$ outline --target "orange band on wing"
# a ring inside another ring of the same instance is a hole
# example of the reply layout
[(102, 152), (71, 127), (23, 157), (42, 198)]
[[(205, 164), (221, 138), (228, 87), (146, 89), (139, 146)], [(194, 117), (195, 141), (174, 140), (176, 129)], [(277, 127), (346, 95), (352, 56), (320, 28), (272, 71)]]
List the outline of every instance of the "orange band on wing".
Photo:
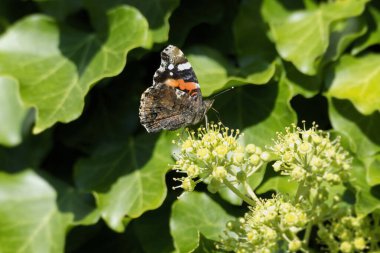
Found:
[(197, 83), (193, 82), (186, 82), (182, 79), (174, 80), (176, 79), (167, 79), (165, 82), (166, 85), (173, 87), (178, 88), (181, 90), (188, 90), (191, 94), (191, 91), (198, 89)]

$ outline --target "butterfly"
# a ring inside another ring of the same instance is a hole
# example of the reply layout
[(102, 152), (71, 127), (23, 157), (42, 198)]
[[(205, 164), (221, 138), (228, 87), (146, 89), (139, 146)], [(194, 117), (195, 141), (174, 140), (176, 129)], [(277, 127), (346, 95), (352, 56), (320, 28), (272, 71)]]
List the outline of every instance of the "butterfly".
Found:
[(157, 132), (163, 129), (168, 130), (173, 130), (190, 125), (198, 124), (204, 118), (207, 112), (212, 106), (214, 99), (203, 99), (199, 83), (191, 65), (186, 58), (182, 51), (177, 46), (169, 45), (161, 52), (161, 62), (160, 66), (155, 73), (153, 77), (153, 85), (144, 92), (141, 97), (139, 111), (140, 122), (145, 127), (148, 132)]

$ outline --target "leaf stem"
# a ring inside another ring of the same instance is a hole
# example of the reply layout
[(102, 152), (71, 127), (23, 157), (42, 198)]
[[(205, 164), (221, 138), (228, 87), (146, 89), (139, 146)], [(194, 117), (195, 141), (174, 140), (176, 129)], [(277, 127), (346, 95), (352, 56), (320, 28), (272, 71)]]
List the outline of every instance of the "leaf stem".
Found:
[(224, 180), (223, 183), (233, 192), (244, 201), (248, 204), (252, 206), (255, 206), (256, 204), (256, 202), (251, 199), (241, 192), (227, 180)]
[(250, 186), (247, 182), (248, 181), (244, 181), (244, 186), (247, 192), (252, 199), (256, 201), (256, 202), (261, 204), (261, 201), (256, 195)]

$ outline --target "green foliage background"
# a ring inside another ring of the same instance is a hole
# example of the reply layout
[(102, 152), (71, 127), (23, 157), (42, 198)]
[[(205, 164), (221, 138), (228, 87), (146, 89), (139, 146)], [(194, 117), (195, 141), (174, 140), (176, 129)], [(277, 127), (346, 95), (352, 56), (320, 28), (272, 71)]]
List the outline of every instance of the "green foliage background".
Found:
[[(271, 144), (275, 133), (291, 123), (306, 119), (308, 124), (315, 120), (321, 128), (343, 136), (344, 144), (352, 153), (355, 159), (351, 191), (345, 194), (359, 215), (378, 212), (380, 207), (380, 6), (378, 1), (356, 0), (327, 1), (243, 0), (200, 1), (188, 0), (117, 0), (101, 1), (81, 0), (29, 1), (1, 0), (0, 8), (0, 252), (153, 252), (188, 251), (210, 252), (210, 240), (217, 240), (227, 220), (246, 211), (237, 197), (227, 192), (210, 196), (201, 189), (178, 200), (179, 191), (172, 191), (174, 173), (169, 171), (174, 133), (147, 134), (138, 121), (139, 96), (152, 82), (152, 77), (159, 64), (159, 53), (168, 43), (181, 47), (197, 73), (204, 97), (234, 85), (236, 89), (217, 98), (214, 106), (220, 116), (210, 111), (208, 116), (216, 121), (219, 117), (226, 126), (240, 129), (245, 133), (243, 141), (263, 146)], [(269, 165), (252, 183), (263, 196), (273, 191), (290, 192), (295, 188), (283, 177), (274, 177)]]

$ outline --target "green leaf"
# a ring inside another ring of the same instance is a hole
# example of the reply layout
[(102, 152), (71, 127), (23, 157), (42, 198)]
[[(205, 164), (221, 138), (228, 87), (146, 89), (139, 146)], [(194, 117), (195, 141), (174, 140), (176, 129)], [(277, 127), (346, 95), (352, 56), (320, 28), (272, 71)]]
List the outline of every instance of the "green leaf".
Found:
[(291, 196), (295, 196), (298, 186), (298, 184), (293, 181), (290, 181), (288, 176), (276, 176), (270, 178), (262, 183), (258, 189), (257, 188), (257, 193), (260, 194), (267, 193), (265, 192), (272, 191), (279, 192), (283, 194), (288, 194)]
[(261, 86), (257, 86), (249, 85), (237, 88), (229, 92), (228, 96), (224, 95), (217, 97), (213, 106), (217, 111), (221, 113), (220, 116), (210, 112), (208, 114), (210, 120), (218, 121), (222, 121), (224, 125), (235, 129), (239, 129), (245, 133), (241, 138), (243, 144), (253, 143), (263, 148), (267, 145), (272, 145), (272, 140), (276, 135), (276, 131), (284, 131), (285, 127), (296, 122), (296, 115), (290, 105), (290, 100), (292, 96), (290, 87), (285, 77), (282, 77), (280, 83), (271, 82), (267, 85)]
[[(201, 24), (215, 24), (220, 21), (225, 12), (224, 8), (225, 8), (223, 1), (202, 0), (202, 2), (192, 1), (181, 1), (180, 3), (181, 5), (175, 10), (170, 18), (170, 28), (169, 32), (170, 42), (175, 45), (179, 46), (183, 44), (189, 34), (191, 29)], [(208, 7), (206, 8), (199, 8), (201, 4)]]
[(68, 15), (77, 12), (75, 11), (79, 11), (82, 6), (82, 2), (81, 1), (73, 0), (61, 0), (49, 1), (34, 0), (43, 11), (45, 13), (50, 16), (54, 16), (57, 20), (62, 21), (64, 22)]
[[(149, 28), (149, 32), (145, 41), (144, 46), (149, 48), (154, 43), (162, 43), (168, 40), (169, 28), (169, 18), (174, 9), (178, 6), (180, 0), (152, 0), (148, 1), (130, 0), (117, 0), (99, 1), (95, 1), (85, 0), (84, 3), (87, 8), (92, 19), (93, 24), (98, 28), (102, 26), (103, 22), (102, 18), (104, 15), (105, 10), (110, 10), (118, 6), (123, 5), (129, 5), (139, 10), (148, 22)], [(134, 33), (140, 30), (136, 30), (132, 33)], [(125, 21), (128, 23), (129, 21)]]
[(130, 137), (125, 141), (102, 146), (89, 158), (81, 160), (77, 163), (75, 177), (78, 185), (82, 190), (94, 192), (97, 200), (97, 205), (103, 218), (111, 228), (117, 231), (123, 231), (124, 227), (122, 221), (125, 216), (136, 218), (140, 216), (143, 212), (157, 208), (161, 205), (166, 195), (165, 175), (169, 168), (168, 164), (172, 162), (170, 155), (171, 153), (171, 141), (172, 135), (167, 135), (163, 134), (157, 141), (157, 135), (144, 135), (134, 138)]
[(371, 188), (368, 184), (367, 179), (367, 175), (365, 165), (359, 159), (354, 159), (352, 174), (352, 178), (351, 182), (356, 189), (356, 198), (355, 209), (358, 215), (365, 216), (374, 211), (379, 210), (380, 206), (380, 197), (376, 188)]
[(257, 84), (264, 84), (268, 82), (273, 75), (274, 69), (268, 72), (262, 73), (245, 75), (247, 74), (234, 67), (217, 51), (207, 47), (197, 46), (199, 47), (193, 47), (188, 51), (187, 56), (192, 65), (200, 83), (203, 96), (209, 96), (214, 92), (228, 87), (241, 85), (250, 83)]
[[(232, 107), (232, 102), (228, 105), (232, 111), (236, 121), (243, 122), (239, 124), (246, 126), (244, 130), (244, 141), (246, 144), (253, 143), (263, 148), (267, 145), (272, 145), (273, 143), (272, 139), (276, 136), (276, 132), (280, 131), (284, 131), (284, 128), (297, 121), (296, 114), (290, 106), (291, 92), (289, 84), (285, 77), (282, 77), (279, 83), (269, 83), (271, 84), (256, 89), (249, 92), (240, 91), (240, 98), (236, 101), (237, 105)], [(242, 123), (246, 120), (246, 124)]]
[(374, 186), (380, 184), (380, 155), (375, 155), (377, 156), (371, 157), (370, 161), (371, 161), (369, 165), (367, 167), (367, 179), (368, 183), (370, 186)]
[(200, 234), (202, 234), (205, 238), (213, 240), (218, 240), (227, 222), (234, 218), (229, 215), (216, 203), (205, 194), (203, 193), (192, 192), (183, 194), (172, 206), (172, 213), (170, 223), (171, 234), (173, 236), (175, 247), (179, 252), (190, 252), (194, 250), (199, 246)]
[(345, 20), (341, 20), (336, 22), (332, 24), (329, 45), (327, 50), (324, 56), (323, 63), (324, 65), (330, 61), (334, 61), (338, 59), (342, 54), (350, 45), (354, 41), (359, 37), (363, 35), (367, 30), (366, 24), (362, 18), (356, 17), (354, 18), (349, 18)]
[(84, 103), (83, 99), (91, 86), (102, 78), (117, 75), (122, 69), (125, 64), (127, 52), (144, 44), (147, 36), (147, 23), (142, 15), (135, 8), (123, 6), (112, 10), (107, 13), (109, 34), (105, 38), (104, 33), (95, 34), (79, 32), (64, 27), (60, 29), (54, 21), (46, 16), (36, 15), (25, 18), (13, 25), (0, 39), (0, 74), (7, 74), (16, 77), (20, 83), (21, 97), (26, 105), (36, 107), (37, 117), (34, 133), (38, 133), (49, 127), (58, 121), (63, 122), (68, 122), (78, 117), (81, 113)]
[(298, 71), (295, 67), (295, 66), (290, 63), (283, 62), (283, 66), (286, 74), (286, 78), (291, 89), (293, 96), (300, 94), (307, 98), (310, 98), (318, 94), (321, 88), (322, 84), (323, 84), (322, 79), (323, 76), (320, 74), (313, 76), (306, 75)]
[[(173, 202), (177, 197), (178, 192), (173, 191), (168, 193), (168, 197), (163, 205), (159, 208), (155, 210), (144, 213), (141, 217), (133, 222), (133, 227), (140, 242), (146, 253), (162, 253), (173, 252), (174, 248), (172, 238), (170, 234), (169, 222), (171, 206)], [(157, 235), (159, 235), (159, 240), (157, 240)]]
[(251, 82), (259, 84), (268, 82), (270, 78), (274, 75), (275, 69), (275, 64), (274, 62), (277, 56), (274, 46), (267, 37), (267, 30), (266, 25), (261, 17), (260, 8), (262, 1), (252, 1), (244, 0), (239, 7), (239, 12), (236, 18), (233, 26), (235, 38), (236, 51), (242, 72), (251, 77), (253, 81)]
[(0, 127), (0, 144), (8, 146), (14, 146), (20, 143), (22, 138), (21, 134), (22, 126), (23, 121), (26, 115), (26, 110), (23, 106), (19, 94), (18, 87), (18, 83), (15, 79), (8, 77), (4, 77), (0, 76), (0, 118), (1, 122)]
[(65, 234), (68, 228), (70, 220), (68, 216), (60, 213), (56, 201), (56, 193), (53, 188), (34, 172), (29, 169), (20, 173), (14, 174), (7, 174), (0, 171), (0, 252), (4, 253), (25, 252), (32, 253), (51, 252), (51, 253), (64, 251)]
[(368, 54), (368, 55), (358, 58), (350, 56), (343, 56), (335, 68), (333, 79), (331, 81), (331, 85), (326, 95), (341, 99), (349, 99), (360, 113), (368, 115), (376, 111), (380, 111), (380, 87), (378, 84), (380, 77), (380, 54)]
[(326, 3), (322, 3), (319, 8), (310, 10), (288, 11), (283, 8), (277, 1), (265, 0), (263, 5), (264, 13), (268, 13), (266, 17), (269, 26), (278, 51), (282, 58), (293, 63), (301, 73), (312, 75), (316, 74), (320, 63), (321, 58), (328, 48), (331, 26), (333, 22), (347, 18), (354, 17), (360, 15), (364, 10), (367, 0), (361, 0), (337, 1)]
[(47, 131), (43, 133), (38, 135), (30, 135), (26, 136), (21, 144), (15, 147), (9, 148), (4, 147), (0, 147), (0, 153), (1, 169), (10, 172), (17, 172), (29, 167), (30, 168), (40, 168), (41, 164), (48, 153), (51, 149), (52, 145), (51, 132)]
[(352, 54), (358, 54), (369, 47), (380, 43), (380, 12), (378, 9), (374, 8), (372, 6), (367, 9), (369, 10), (367, 14), (368, 18), (369, 29), (369, 35), (365, 37), (357, 42), (352, 50)]
[(329, 99), (329, 117), (334, 129), (338, 131), (351, 140), (350, 145), (351, 149), (360, 157), (366, 157), (371, 156), (380, 151), (380, 133), (377, 128), (380, 124), (380, 113), (376, 112), (368, 116), (360, 114), (350, 102), (346, 100), (340, 100), (333, 98)]

